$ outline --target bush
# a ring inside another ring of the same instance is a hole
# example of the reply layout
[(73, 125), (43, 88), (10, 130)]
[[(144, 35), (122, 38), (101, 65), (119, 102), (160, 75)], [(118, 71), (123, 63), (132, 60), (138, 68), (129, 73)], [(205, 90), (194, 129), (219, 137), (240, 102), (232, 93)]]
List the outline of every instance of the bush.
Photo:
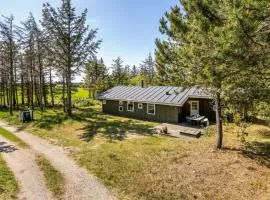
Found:
[(204, 136), (209, 137), (213, 136), (216, 132), (216, 126), (212, 125), (214, 126), (209, 126), (205, 129)]
[(256, 109), (257, 113), (256, 114), (263, 117), (268, 118), (270, 118), (270, 105), (269, 103), (261, 102), (257, 104)]
[(87, 107), (95, 105), (94, 100), (86, 98), (77, 98), (73, 100), (73, 105), (74, 103), (75, 107)]

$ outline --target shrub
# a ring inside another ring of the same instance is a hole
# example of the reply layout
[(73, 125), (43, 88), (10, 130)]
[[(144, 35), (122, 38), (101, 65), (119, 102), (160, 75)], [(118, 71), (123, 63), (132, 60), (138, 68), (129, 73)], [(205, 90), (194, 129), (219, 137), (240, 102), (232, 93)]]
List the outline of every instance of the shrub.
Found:
[(214, 125), (212, 126), (208, 126), (205, 130), (204, 134), (206, 137), (210, 137), (214, 135), (216, 131), (216, 127)]
[(77, 98), (73, 100), (73, 104), (77, 107), (86, 107), (95, 105), (94, 101), (92, 99), (84, 98)]

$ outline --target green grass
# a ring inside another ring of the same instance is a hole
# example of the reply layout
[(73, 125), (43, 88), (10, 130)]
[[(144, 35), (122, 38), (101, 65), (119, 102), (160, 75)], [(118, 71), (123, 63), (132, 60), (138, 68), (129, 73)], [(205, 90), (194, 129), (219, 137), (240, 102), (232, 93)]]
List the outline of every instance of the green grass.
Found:
[[(192, 199), (196, 197), (203, 199), (250, 199), (257, 195), (266, 193), (263, 188), (270, 185), (265, 177), (270, 176), (267, 170), (270, 163), (269, 154), (269, 146), (270, 140), (269, 136), (270, 128), (264, 125), (253, 124), (248, 129), (249, 134), (246, 138), (246, 143), (241, 143), (235, 132), (237, 128), (234, 124), (224, 124), (224, 143), (226, 148), (222, 151), (212, 152), (215, 142), (214, 126), (209, 130), (206, 136), (199, 139), (190, 141), (152, 135), (148, 129), (158, 124), (152, 122), (148, 122), (103, 114), (99, 103), (86, 107), (75, 108), (73, 117), (68, 117), (60, 110), (47, 110), (42, 113), (35, 111), (35, 121), (28, 124), (19, 124), (15, 118), (9, 118), (6, 113), (0, 112), (0, 117), (4, 115), (6, 120), (18, 125), (33, 134), (51, 141), (60, 146), (68, 147), (71, 156), (82, 166), (101, 179), (108, 187), (119, 195), (119, 199), (158, 199), (162, 200), (181, 199)], [(124, 141), (117, 138), (119, 134), (125, 135)], [(261, 187), (255, 187), (259, 179)], [(247, 180), (252, 177), (252, 184)], [(253, 168), (257, 170), (248, 170)]]
[(73, 93), (73, 98), (88, 98), (89, 96), (89, 91), (87, 89), (83, 88), (78, 88), (76, 92)]
[[(84, 98), (88, 98), (89, 96), (88, 90), (85, 88), (73, 88), (72, 94), (73, 100), (78, 99)], [(59, 86), (61, 87), (55, 87), (54, 92), (54, 98), (55, 104), (62, 104), (62, 89), (60, 84)], [(18, 101), (20, 102), (22, 101), (21, 92), (20, 88), (18, 88)], [(51, 99), (50, 95), (48, 95), (48, 96), (48, 100), (50, 103)], [(25, 102), (27, 102), (27, 98), (25, 95)]]
[(13, 174), (7, 166), (0, 154), (0, 199), (7, 200), (12, 200), (17, 198), (17, 196), (19, 189), (18, 185)]
[[(135, 199), (181, 199), (181, 193), (176, 191), (171, 185), (164, 186), (162, 182), (166, 183), (166, 174), (172, 164), (183, 163), (184, 154), (186, 147), (186, 143), (182, 144), (173, 139), (156, 136), (142, 138), (134, 139), (121, 142), (111, 143), (104, 143), (93, 149), (91, 148), (86, 148), (73, 154), (73, 156), (80, 164), (103, 180), (105, 184), (111, 188), (117, 189), (117, 192), (121, 194), (120, 198)], [(162, 181), (159, 184), (158, 181)]]
[(0, 127), (0, 135), (4, 137), (8, 140), (16, 144), (20, 147), (25, 148), (29, 148), (29, 145), (23, 141), (14, 134), (8, 131), (7, 130)]
[(55, 196), (56, 197), (60, 199), (61, 197), (64, 193), (64, 186), (65, 188), (64, 178), (62, 174), (53, 167), (47, 159), (43, 156), (38, 156), (38, 158), (36, 160), (37, 164), (40, 168), (44, 175), (45, 179), (46, 185), (48, 188)]

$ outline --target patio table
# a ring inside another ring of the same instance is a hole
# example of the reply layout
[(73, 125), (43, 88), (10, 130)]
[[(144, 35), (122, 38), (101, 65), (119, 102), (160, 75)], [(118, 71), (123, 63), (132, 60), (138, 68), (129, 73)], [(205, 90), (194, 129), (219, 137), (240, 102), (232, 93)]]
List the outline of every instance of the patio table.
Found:
[(191, 122), (194, 124), (199, 125), (199, 124), (201, 121), (202, 120), (206, 117), (204, 116), (199, 116), (199, 117), (191, 119)]

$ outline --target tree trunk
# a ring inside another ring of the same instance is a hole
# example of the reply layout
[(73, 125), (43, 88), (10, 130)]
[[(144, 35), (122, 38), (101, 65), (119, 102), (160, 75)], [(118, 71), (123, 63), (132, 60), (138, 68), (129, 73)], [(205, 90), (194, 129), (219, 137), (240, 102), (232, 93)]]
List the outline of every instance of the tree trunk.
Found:
[(9, 88), (10, 86), (9, 97), (9, 113), (12, 117), (13, 113), (13, 78), (14, 80), (13, 75), (13, 43), (14, 42), (10, 41), (10, 59), (9, 57), (10, 61), (10, 84)]
[(47, 107), (48, 105), (48, 99), (47, 94), (48, 96), (47, 89), (47, 85), (46, 85), (44, 73), (43, 74), (42, 80), (43, 82), (43, 97), (44, 107)]
[(34, 104), (35, 106), (39, 106), (40, 105), (39, 101), (40, 103), (39, 98), (39, 93), (38, 89), (39, 85), (38, 87), (38, 82), (36, 77), (34, 77), (34, 100), (35, 98)]
[(217, 92), (216, 97), (216, 118), (217, 134), (217, 139), (216, 148), (218, 149), (222, 148), (222, 142), (223, 138), (222, 127), (221, 110), (221, 101), (220, 92)]
[(31, 83), (28, 78), (27, 85), (28, 85), (27, 90), (27, 105), (29, 109), (31, 102)]
[(39, 102), (40, 111), (43, 112), (43, 88), (44, 90), (43, 83), (43, 66), (41, 57), (41, 53), (40, 42), (39, 33), (37, 30), (37, 44), (38, 58), (39, 74)]
[(51, 67), (49, 71), (49, 76), (50, 88), (51, 100), (52, 106), (53, 108), (55, 104), (54, 101), (54, 96), (53, 89), (52, 78), (52, 74)]
[(242, 113), (242, 117), (244, 121), (248, 121), (248, 105), (244, 103), (242, 106), (242, 110), (243, 108)]
[(70, 117), (72, 114), (72, 90), (71, 75), (71, 71), (70, 67), (68, 67), (67, 78), (67, 113)]
[(24, 107), (25, 102), (24, 99), (24, 78), (22, 74), (21, 75), (21, 98), (22, 98), (21, 102)]
[(66, 88), (65, 78), (65, 74), (63, 71), (63, 80), (62, 95), (63, 107), (63, 111), (66, 112), (66, 90), (65, 86)]
[(72, 61), (71, 44), (71, 32), (72, 34), (71, 27), (72, 20), (71, 17), (71, 5), (69, 1), (68, 6), (69, 11), (68, 22), (68, 46), (67, 53), (68, 51), (67, 60), (68, 60), (67, 65), (67, 75), (66, 79), (67, 83), (67, 112), (70, 117), (72, 114)]

